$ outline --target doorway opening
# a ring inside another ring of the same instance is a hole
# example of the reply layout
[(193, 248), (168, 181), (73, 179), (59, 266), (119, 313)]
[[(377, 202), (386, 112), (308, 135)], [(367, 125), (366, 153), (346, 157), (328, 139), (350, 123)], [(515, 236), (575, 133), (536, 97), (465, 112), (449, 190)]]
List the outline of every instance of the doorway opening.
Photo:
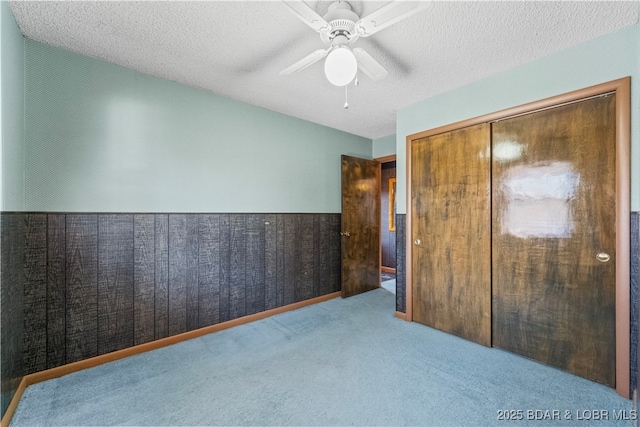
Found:
[(380, 250), (380, 267), (381, 287), (394, 294), (396, 293), (396, 230), (395, 226), (396, 218), (396, 156), (392, 155), (376, 159), (380, 164), (381, 171), (380, 200), (381, 205), (380, 208)]

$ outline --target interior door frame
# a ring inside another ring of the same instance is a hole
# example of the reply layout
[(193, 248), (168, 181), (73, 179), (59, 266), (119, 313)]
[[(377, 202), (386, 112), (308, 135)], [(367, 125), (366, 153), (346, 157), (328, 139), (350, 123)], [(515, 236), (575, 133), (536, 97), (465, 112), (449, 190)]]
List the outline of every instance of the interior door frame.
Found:
[[(380, 162), (380, 176), (382, 176), (382, 164), (385, 163), (396, 161), (396, 154), (391, 155), (383, 156), (372, 159)], [(380, 238), (380, 253), (379, 268), (382, 272), (383, 267), (382, 264), (382, 231), (381, 229)], [(380, 202), (382, 199), (382, 185), (380, 185)], [(397, 265), (394, 273), (398, 274), (397, 273)], [(380, 211), (382, 211), (382, 206), (380, 206)]]
[(406, 136), (406, 190), (407, 202), (406, 225), (406, 290), (406, 309), (405, 320), (413, 321), (412, 241), (411, 186), (411, 150), (413, 141), (427, 137), (483, 123), (496, 121), (555, 107), (564, 104), (608, 93), (616, 93), (616, 222), (615, 226), (616, 238), (616, 311), (615, 315), (616, 325), (616, 392), (626, 398), (630, 398), (630, 181), (630, 141), (631, 137), (630, 118), (630, 76), (619, 79), (495, 112)]

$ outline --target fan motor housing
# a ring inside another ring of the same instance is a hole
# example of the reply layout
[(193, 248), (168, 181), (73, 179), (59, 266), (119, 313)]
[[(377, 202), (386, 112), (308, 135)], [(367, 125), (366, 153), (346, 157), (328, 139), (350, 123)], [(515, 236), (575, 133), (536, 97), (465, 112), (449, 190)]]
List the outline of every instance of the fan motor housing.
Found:
[(343, 36), (348, 40), (348, 44), (355, 42), (359, 37), (355, 29), (355, 23), (359, 20), (359, 16), (354, 12), (353, 12), (349, 3), (342, 1), (336, 1), (331, 4), (327, 13), (323, 17), (329, 25), (329, 31), (320, 33), (320, 35), (322, 40), (325, 44), (330, 45), (334, 44), (334, 39), (338, 36)]

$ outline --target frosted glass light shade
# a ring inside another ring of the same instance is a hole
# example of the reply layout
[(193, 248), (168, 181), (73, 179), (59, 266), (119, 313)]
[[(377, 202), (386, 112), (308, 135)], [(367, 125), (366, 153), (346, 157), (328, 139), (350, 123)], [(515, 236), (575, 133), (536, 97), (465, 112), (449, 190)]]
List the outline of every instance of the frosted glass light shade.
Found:
[(357, 72), (357, 61), (354, 55), (348, 47), (338, 47), (330, 52), (325, 61), (325, 74), (330, 83), (337, 86), (344, 86), (350, 83), (354, 78)]

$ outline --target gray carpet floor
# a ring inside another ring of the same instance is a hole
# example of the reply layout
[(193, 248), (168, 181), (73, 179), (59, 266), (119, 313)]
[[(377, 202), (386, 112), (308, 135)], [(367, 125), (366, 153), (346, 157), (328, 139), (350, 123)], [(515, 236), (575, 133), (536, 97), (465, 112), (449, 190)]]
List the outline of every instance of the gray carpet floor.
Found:
[(395, 296), (396, 292), (396, 280), (394, 279), (393, 279), (381, 282), (381, 287), (394, 294)]
[[(25, 392), (12, 422), (12, 426), (57, 425), (375, 425), (468, 426), (632, 425), (631, 421), (615, 421), (615, 416), (622, 413), (631, 416), (632, 403), (620, 397), (610, 388), (497, 349), (484, 347), (416, 323), (405, 322), (394, 317), (394, 295), (383, 288), (347, 299), (336, 299), (93, 368), (31, 386)], [(558, 411), (559, 420), (535, 421), (536, 411)], [(597, 411), (606, 411), (608, 420), (585, 420)]]

